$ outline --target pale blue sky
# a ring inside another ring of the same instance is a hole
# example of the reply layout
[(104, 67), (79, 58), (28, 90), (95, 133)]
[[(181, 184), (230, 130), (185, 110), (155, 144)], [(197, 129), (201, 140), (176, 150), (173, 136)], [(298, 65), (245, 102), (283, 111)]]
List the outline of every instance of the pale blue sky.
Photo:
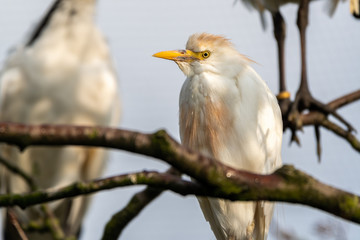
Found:
[[(259, 17), (256, 11), (250, 11), (240, 3), (233, 5), (233, 0), (154, 0), (150, 1), (130, 0), (114, 1), (104, 0), (99, 2), (98, 22), (109, 42), (120, 79), (123, 104), (123, 112), (122, 127), (142, 131), (151, 132), (163, 127), (178, 140), (178, 94), (185, 77), (174, 63), (153, 58), (152, 54), (161, 50), (180, 49), (184, 47), (189, 35), (196, 32), (207, 32), (225, 35), (233, 41), (239, 51), (256, 61), (254, 67), (269, 85), (272, 91), (277, 92), (277, 66), (275, 42), (273, 38), (271, 18), (267, 13), (268, 27), (264, 32), (261, 26)], [(316, 1), (310, 5), (310, 25), (308, 29), (308, 63), (310, 87), (314, 95), (324, 101), (328, 101), (360, 87), (360, 69), (359, 65), (360, 47), (360, 22), (351, 17), (348, 11), (348, 2), (341, 4), (331, 19), (323, 11), (324, 1)], [(210, 240), (215, 239), (199, 208), (197, 201), (194, 197), (183, 197), (170, 193), (165, 193), (145, 210), (125, 231), (121, 239), (151, 239), (166, 240), (201, 239)], [(345, 141), (322, 129), (323, 155), (321, 165), (316, 161), (313, 128), (306, 128), (304, 134), (299, 134), (302, 144), (301, 148), (294, 145), (288, 146), (290, 136), (288, 132), (284, 135), (283, 154), (283, 161), (306, 171), (323, 181), (360, 195), (359, 177), (360, 155), (351, 149)], [(0, 64), (5, 60), (8, 49), (19, 42), (49, 6), (50, 1), (3, 0), (0, 12)], [(293, 232), (303, 239), (318, 239), (313, 233), (313, 224), (319, 221), (332, 221), (340, 225), (345, 229), (348, 239), (357, 239), (360, 234), (360, 227), (305, 206), (285, 204), (276, 209), (274, 219), (281, 227)], [(97, 194), (94, 200), (94, 204), (85, 221), (83, 240), (99, 239), (106, 222), (112, 214), (119, 210), (139, 188), (125, 188)], [(288, 5), (281, 9), (287, 23), (286, 55), (288, 86), (293, 94), (299, 83), (299, 39), (296, 25), (297, 5)], [(106, 176), (145, 169), (166, 169), (166, 165), (158, 161), (120, 152), (114, 152), (109, 163)], [(340, 113), (360, 131), (360, 102), (341, 110)], [(275, 233), (268, 239), (277, 239), (276, 231), (277, 227), (273, 227)]]

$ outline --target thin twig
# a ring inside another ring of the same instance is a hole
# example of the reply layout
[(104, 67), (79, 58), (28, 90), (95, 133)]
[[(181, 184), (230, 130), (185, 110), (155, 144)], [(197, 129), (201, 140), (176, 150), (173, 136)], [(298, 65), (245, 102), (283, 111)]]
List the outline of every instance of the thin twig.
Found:
[(31, 190), (36, 190), (37, 188), (34, 183), (33, 179), (20, 168), (6, 160), (2, 157), (0, 155), (0, 164), (1, 164), (7, 168), (10, 171), (14, 174), (18, 175), (22, 178), (23, 178), (26, 183), (27, 183)]
[(45, 213), (46, 219), (48, 221), (44, 221), (48, 224), (46, 224), (50, 230), (51, 233), (54, 240), (61, 240), (65, 239), (65, 235), (64, 232), (61, 227), (58, 219), (48, 205), (49, 204), (42, 204), (41, 207), (42, 211)]
[(342, 128), (336, 124), (327, 119), (325, 119), (322, 123), (321, 125), (334, 133), (339, 136), (340, 136), (348, 141), (354, 149), (360, 152), (360, 142), (354, 135), (347, 131)]
[[(328, 120), (327, 115), (321, 112), (317, 111), (312, 111), (308, 113), (302, 113), (300, 116), (301, 127), (304, 126), (321, 126), (331, 131), (348, 142), (357, 152), (360, 152), (360, 142), (353, 133)], [(344, 95), (329, 102), (327, 105), (328, 106), (333, 109), (337, 109), (343, 107), (360, 99), (360, 90), (357, 90), (345, 95)], [(288, 121), (284, 121), (284, 129), (288, 128), (292, 129), (296, 126), (292, 126), (293, 123)], [(289, 114), (285, 112), (286, 113), (281, 113), (284, 115)]]
[(360, 99), (360, 89), (355, 91), (340, 97), (332, 101), (327, 104), (328, 106), (334, 109), (337, 109), (347, 105), (348, 104), (352, 103)]
[(23, 240), (28, 240), (28, 238), (23, 230), (20, 225), (15, 214), (12, 209), (8, 209), (7, 213), (9, 217), (9, 219), (11, 223), (14, 227), (19, 235), (19, 237)]
[[(112, 216), (105, 226), (103, 235), (101, 240), (114, 240), (118, 239), (121, 234), (123, 230), (128, 224), (130, 222), (150, 203), (164, 191), (161, 189), (149, 187), (142, 191), (135, 194), (124, 208)], [(171, 174), (176, 176), (180, 176), (180, 174), (175, 168), (171, 168), (165, 173)]]
[(195, 191), (200, 193), (202, 190), (201, 185), (191, 182), (183, 180), (179, 177), (166, 173), (159, 173), (155, 171), (144, 171), (142, 172), (132, 173), (96, 180), (85, 182), (78, 182), (62, 188), (56, 189), (38, 190), (34, 192), (19, 194), (10, 194), (0, 195), (0, 207), (18, 206), (24, 208), (41, 203), (72, 197), (93, 193), (104, 190), (107, 190), (119, 187), (141, 185), (148, 185), (155, 188), (166, 190), (168, 185), (169, 189), (182, 195), (189, 195)]
[[(47, 219), (49, 220), (47, 225), (55, 240), (58, 240), (65, 239), (65, 235), (59, 224), (58, 220), (54, 215), (52, 211), (47, 205), (48, 204), (42, 204), (41, 207), (42, 211), (44, 212)], [(28, 185), (31, 190), (32, 191), (36, 191), (38, 188), (34, 182), (31, 176), (30, 176), (20, 168), (6, 160), (2, 157), (0, 155), (0, 164), (4, 165), (6, 168), (14, 174), (18, 175), (23, 178)], [(15, 213), (12, 213), (14, 214), (9, 217), (11, 217), (15, 218)], [(21, 228), (20, 224), (19, 227)]]
[(319, 125), (331, 131), (338, 136), (346, 140), (352, 147), (352, 148), (358, 152), (360, 152), (360, 142), (355, 136), (355, 135), (348, 131), (342, 128), (338, 125), (330, 121), (323, 113), (315, 112), (310, 112), (310, 113), (302, 115), (301, 116), (302, 121), (304, 126), (308, 126)]

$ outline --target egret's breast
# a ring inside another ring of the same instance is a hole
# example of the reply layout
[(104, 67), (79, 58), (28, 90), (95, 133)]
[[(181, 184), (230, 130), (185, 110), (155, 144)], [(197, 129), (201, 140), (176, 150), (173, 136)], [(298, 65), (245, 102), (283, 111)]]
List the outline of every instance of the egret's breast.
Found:
[(183, 144), (192, 149), (199, 151), (203, 154), (213, 157), (218, 158), (220, 157), (220, 151), (226, 150), (226, 141), (232, 133), (234, 118), (229, 106), (225, 100), (223, 95), (213, 91), (214, 89), (210, 88), (206, 82), (197, 79), (197, 81), (185, 81), (180, 98), (180, 133)]

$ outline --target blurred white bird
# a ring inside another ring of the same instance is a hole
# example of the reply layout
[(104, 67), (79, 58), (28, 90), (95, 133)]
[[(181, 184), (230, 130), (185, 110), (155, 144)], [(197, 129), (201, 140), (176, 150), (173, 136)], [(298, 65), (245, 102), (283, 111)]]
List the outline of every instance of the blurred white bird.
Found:
[[(187, 77), (181, 91), (180, 98), (180, 133), (182, 144), (207, 156), (216, 158), (223, 163), (234, 168), (246, 170), (262, 174), (266, 174), (281, 166), (282, 123), (280, 110), (276, 99), (260, 76), (249, 66), (252, 61), (238, 53), (229, 40), (221, 36), (204, 33), (191, 35), (184, 50), (159, 52), (153, 56), (168, 59), (175, 61)], [(273, 203), (265, 202), (233, 202), (225, 200), (210, 198), (198, 198), (205, 217), (210, 224), (215, 235), (218, 240), (266, 239), (273, 211)]]
[[(94, 16), (96, 5), (96, 0), (56, 0), (31, 35), (11, 53), (0, 74), (1, 90), (0, 120), (30, 124), (56, 124), (117, 126), (120, 111), (117, 88), (117, 77), (115, 73), (107, 44), (99, 30), (94, 24)], [(35, 182), (40, 189), (59, 187), (78, 181), (98, 178), (102, 173), (107, 156), (106, 151), (99, 148), (69, 147), (31, 147), (20, 153), (16, 147), (3, 147), (1, 154), (34, 178)], [(80, 231), (81, 223), (90, 200), (89, 197), (80, 197), (72, 199), (61, 200), (49, 205), (58, 218), (67, 235), (76, 235)], [(29, 188), (22, 178), (6, 173), (2, 178), (2, 186), (6, 185), (6, 192), (17, 193), (28, 192)], [(36, 220), (43, 214), (37, 206), (24, 210), (16, 209), (16, 214), (19, 222), (25, 224), (32, 220)], [(5, 227), (5, 239), (18, 239), (19, 235), (8, 221)], [(52, 239), (50, 235), (35, 233), (28, 233), (29, 239)]]

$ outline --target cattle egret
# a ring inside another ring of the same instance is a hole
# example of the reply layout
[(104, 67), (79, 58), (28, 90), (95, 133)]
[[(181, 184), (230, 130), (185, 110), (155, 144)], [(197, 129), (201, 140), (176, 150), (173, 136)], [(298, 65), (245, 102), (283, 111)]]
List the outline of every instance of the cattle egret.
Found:
[[(109, 53), (108, 45), (100, 32), (94, 24), (95, 0), (56, 0), (36, 28), (11, 54), (7, 60), (0, 76), (1, 88), (0, 120), (29, 124), (56, 124), (117, 126), (119, 112), (117, 86), (117, 79)], [(33, 147), (21, 152), (16, 148), (3, 146), (1, 154), (15, 164), (32, 177), (39, 188), (44, 189), (64, 186), (77, 181), (87, 180), (99, 177), (103, 170), (107, 155), (103, 149), (78, 147)], [(72, 199), (62, 200), (49, 204), (67, 235), (76, 235), (80, 232), (81, 223), (89, 202), (89, 197), (79, 197)], [(6, 191), (12, 193), (19, 193), (28, 192), (29, 188), (22, 178), (5, 171), (2, 177), (5, 181)], [(26, 225), (30, 221), (37, 221), (43, 214), (37, 206), (24, 210), (17, 208), (15, 212), (19, 222)], [(8, 220), (5, 226), (5, 239), (20, 239), (19, 234)], [(52, 239), (51, 235), (26, 232), (29, 239)]]
[[(266, 84), (250, 65), (252, 61), (237, 52), (230, 41), (221, 36), (204, 33), (191, 35), (184, 50), (159, 52), (153, 56), (175, 61), (180, 68), (187, 77), (183, 85), (180, 95), (180, 113), (179, 120), (182, 145), (198, 151), (206, 156), (214, 158), (231, 167), (262, 174), (268, 174), (281, 165), (282, 120), (280, 110), (276, 98), (271, 92)], [(268, 202), (233, 202), (225, 200), (210, 198), (198, 198), (201, 208), (217, 239), (222, 240), (265, 239), (268, 232), (274, 205)]]

